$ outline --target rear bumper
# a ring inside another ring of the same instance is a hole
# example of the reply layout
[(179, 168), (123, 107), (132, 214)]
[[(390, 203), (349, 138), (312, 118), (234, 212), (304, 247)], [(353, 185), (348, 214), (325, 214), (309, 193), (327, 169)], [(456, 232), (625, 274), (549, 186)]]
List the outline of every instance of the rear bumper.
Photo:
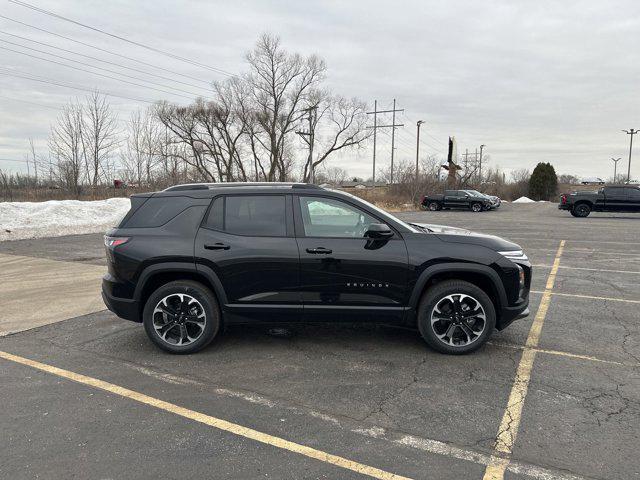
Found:
[(129, 299), (117, 297), (112, 294), (114, 285), (113, 277), (107, 274), (103, 277), (102, 286), (102, 297), (104, 302), (108, 309), (118, 316), (124, 319), (137, 322), (142, 322), (140, 315), (139, 302), (134, 299)]
[(558, 205), (558, 209), (563, 210), (571, 210), (571, 208), (570, 204), (567, 203), (563, 204), (562, 203)]

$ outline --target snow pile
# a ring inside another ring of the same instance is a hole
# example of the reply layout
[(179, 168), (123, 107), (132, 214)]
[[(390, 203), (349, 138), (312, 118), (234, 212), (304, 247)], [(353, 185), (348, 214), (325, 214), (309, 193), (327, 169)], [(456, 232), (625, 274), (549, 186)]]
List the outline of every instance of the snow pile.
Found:
[(525, 196), (523, 196), (513, 201), (512, 203), (535, 203), (535, 201)]
[(116, 225), (128, 211), (130, 207), (130, 200), (126, 198), (114, 198), (106, 200), (90, 201), (67, 200), (59, 201), (33, 202), (0, 202), (0, 241), (29, 238), (60, 236), (74, 234), (102, 232)]

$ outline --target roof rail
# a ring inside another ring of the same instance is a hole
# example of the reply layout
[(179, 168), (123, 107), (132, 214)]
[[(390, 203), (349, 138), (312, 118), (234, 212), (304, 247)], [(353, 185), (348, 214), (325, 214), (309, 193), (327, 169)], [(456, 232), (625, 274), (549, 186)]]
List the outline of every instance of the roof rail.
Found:
[(276, 187), (298, 189), (322, 189), (322, 187), (313, 184), (280, 182), (221, 182), (217, 183), (204, 183), (182, 184), (169, 187), (162, 191), (176, 191), (199, 190), (206, 190), (214, 188), (245, 187)]

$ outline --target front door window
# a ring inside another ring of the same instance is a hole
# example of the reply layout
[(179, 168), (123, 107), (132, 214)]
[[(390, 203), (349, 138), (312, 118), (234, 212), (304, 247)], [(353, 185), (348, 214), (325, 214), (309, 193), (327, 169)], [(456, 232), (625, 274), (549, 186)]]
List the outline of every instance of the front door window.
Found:
[(372, 223), (378, 223), (375, 218), (360, 210), (340, 200), (316, 197), (300, 197), (300, 204), (305, 237), (314, 237), (353, 238), (363, 238)]

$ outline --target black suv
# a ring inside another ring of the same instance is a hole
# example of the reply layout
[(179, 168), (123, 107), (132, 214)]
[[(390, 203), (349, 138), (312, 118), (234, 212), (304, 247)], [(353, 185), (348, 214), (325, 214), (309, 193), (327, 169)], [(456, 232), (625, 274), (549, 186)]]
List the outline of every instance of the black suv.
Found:
[(477, 350), (496, 329), (503, 329), (516, 319), (527, 315), (532, 266), (518, 245), (497, 237), (449, 227), (409, 224), (352, 195), (305, 184), (184, 184), (159, 192), (131, 196), (131, 209), (118, 226), (104, 236), (109, 269), (103, 280), (103, 299), (110, 310), (123, 318), (143, 323), (149, 338), (164, 350), (176, 353), (195, 352), (210, 343), (224, 325), (243, 322), (261, 322), (372, 321), (417, 327), (428, 344), (440, 352), (457, 354)]

